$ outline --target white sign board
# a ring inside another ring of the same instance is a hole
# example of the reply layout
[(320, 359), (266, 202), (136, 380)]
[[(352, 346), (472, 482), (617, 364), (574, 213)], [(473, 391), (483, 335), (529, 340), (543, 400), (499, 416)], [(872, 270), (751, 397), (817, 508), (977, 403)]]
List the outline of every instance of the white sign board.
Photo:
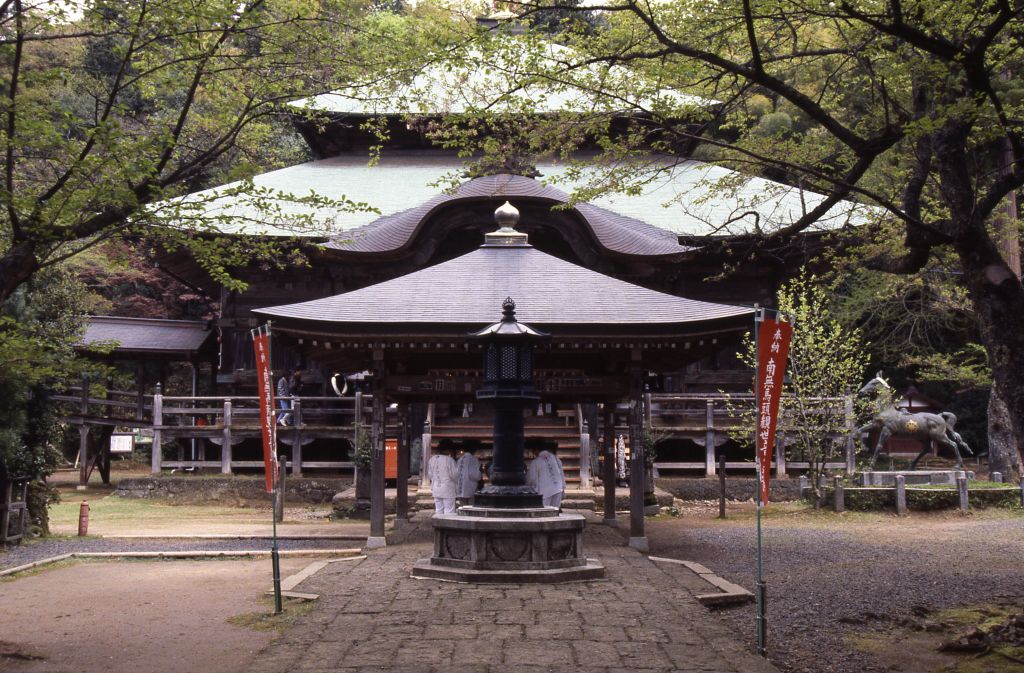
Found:
[(129, 433), (123, 434), (112, 434), (110, 440), (110, 452), (113, 454), (128, 454), (132, 453), (134, 444), (134, 435)]

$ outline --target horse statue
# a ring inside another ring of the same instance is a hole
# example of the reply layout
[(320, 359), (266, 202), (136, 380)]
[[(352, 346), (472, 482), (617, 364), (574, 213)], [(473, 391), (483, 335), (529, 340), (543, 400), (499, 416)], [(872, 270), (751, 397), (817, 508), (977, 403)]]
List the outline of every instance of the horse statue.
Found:
[[(910, 413), (896, 409), (890, 396), (880, 396), (878, 406), (872, 420), (855, 431), (868, 451), (871, 451), (870, 469), (873, 469), (881, 447), (889, 438), (895, 436), (915, 439), (922, 442), (922, 449), (919, 455), (911, 462), (910, 470), (916, 469), (917, 463), (929, 450), (932, 442), (945, 447), (952, 449), (956, 457), (956, 468), (962, 467), (963, 461), (960, 448), (969, 455), (975, 455), (954, 428), (957, 419), (955, 415), (949, 412), (934, 413)], [(882, 372), (878, 372), (858, 393), (862, 395), (877, 393), (880, 389), (890, 391), (891, 387), (882, 377)], [(873, 449), (869, 444), (866, 434), (874, 430), (878, 431), (878, 439)]]

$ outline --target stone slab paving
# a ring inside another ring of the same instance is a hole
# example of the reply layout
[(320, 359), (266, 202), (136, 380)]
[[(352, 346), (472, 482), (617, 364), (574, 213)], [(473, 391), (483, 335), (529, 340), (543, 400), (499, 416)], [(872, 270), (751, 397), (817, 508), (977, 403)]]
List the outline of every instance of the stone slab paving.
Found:
[(626, 545), (619, 532), (591, 523), (584, 538), (588, 557), (599, 558), (607, 568), (606, 579), (557, 585), (473, 585), (409, 578), (413, 562), (431, 553), (429, 522), (423, 521), (403, 529), (400, 543), (368, 552), (365, 560), (330, 565), (300, 584), (301, 591), (321, 594), (316, 608), (259, 654), (249, 668), (250, 673), (355, 673), (391, 671), (398, 673), (615, 673), (696, 672), (717, 673), (776, 673), (776, 668), (745, 648), (715, 615), (699, 604), (693, 594), (708, 589), (706, 584), (681, 575), (676, 567), (669, 573)]

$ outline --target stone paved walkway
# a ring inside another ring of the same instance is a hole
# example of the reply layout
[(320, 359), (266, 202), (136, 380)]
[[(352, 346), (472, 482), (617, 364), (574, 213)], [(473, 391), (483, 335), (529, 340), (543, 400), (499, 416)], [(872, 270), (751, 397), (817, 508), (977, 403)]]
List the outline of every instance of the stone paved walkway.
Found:
[(403, 542), (370, 552), (364, 561), (333, 564), (301, 584), (298, 590), (321, 594), (317, 607), (254, 659), (250, 673), (388, 672), (401, 673), (556, 673), (671, 672), (771, 673), (777, 670), (736, 641), (719, 619), (692, 596), (709, 588), (685, 568), (655, 564), (625, 545), (619, 532), (589, 523), (584, 542), (587, 555), (602, 560), (608, 571), (604, 580), (558, 585), (469, 585), (409, 578), (412, 562), (431, 553), (429, 525), (426, 521), (403, 530)]

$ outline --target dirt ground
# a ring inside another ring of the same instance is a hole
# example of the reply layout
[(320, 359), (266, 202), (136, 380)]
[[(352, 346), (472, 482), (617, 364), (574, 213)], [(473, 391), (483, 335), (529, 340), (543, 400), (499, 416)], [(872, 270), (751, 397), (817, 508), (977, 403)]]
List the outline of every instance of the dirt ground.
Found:
[[(1024, 516), (1019, 510), (987, 509), (964, 515), (957, 512), (913, 513), (907, 517), (878, 513), (814, 511), (795, 503), (772, 505), (764, 522), (765, 573), (769, 595), (769, 658), (786, 673), (862, 673), (870, 671), (905, 671), (909, 673), (1024, 673), (1024, 649), (1014, 643), (974, 652), (939, 651), (940, 647), (984, 625), (991, 626), (1024, 613), (1024, 583), (1020, 578), (1024, 553)], [(653, 553), (701, 562), (729, 580), (754, 588), (756, 545), (754, 510), (749, 503), (731, 503), (727, 521), (717, 520), (717, 503), (686, 503), (679, 518), (658, 517), (647, 525)], [(755, 635), (755, 607), (751, 604), (715, 613), (753, 648)]]
[[(0, 670), (11, 673), (142, 673), (153, 670), (163, 673), (242, 673), (253, 657), (276, 634), (233, 625), (227, 621), (230, 617), (269, 610), (262, 596), (272, 583), (270, 559), (250, 560), (75, 562), (0, 582), (3, 605), (0, 616)], [(289, 576), (311, 562), (311, 558), (282, 558), (282, 573)]]

